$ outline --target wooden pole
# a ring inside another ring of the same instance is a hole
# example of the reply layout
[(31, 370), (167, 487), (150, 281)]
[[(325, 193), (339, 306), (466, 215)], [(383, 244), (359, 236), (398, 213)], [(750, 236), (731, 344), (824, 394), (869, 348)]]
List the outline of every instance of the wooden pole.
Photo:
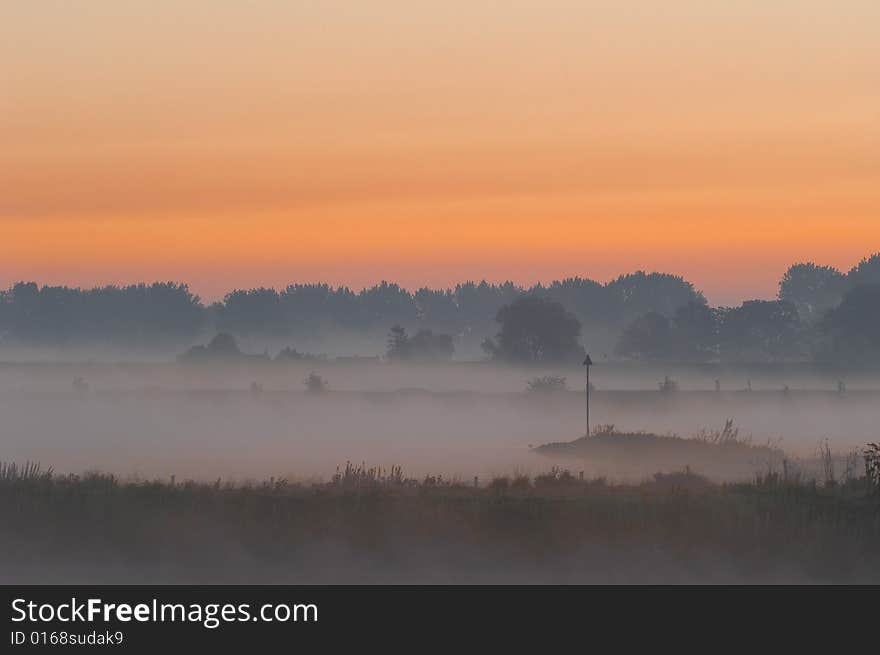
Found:
[(590, 382), (589, 377), (590, 365), (585, 366), (586, 370), (586, 387), (585, 391), (586, 407), (586, 432), (585, 436), (588, 437), (590, 436)]

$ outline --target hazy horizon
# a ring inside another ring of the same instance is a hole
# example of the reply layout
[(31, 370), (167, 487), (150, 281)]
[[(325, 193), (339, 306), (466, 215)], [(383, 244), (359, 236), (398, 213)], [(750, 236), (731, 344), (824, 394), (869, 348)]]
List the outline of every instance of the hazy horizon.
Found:
[(0, 288), (8, 288), (19, 282), (34, 282), (40, 285), (88, 289), (113, 285), (122, 286), (160, 282), (172, 282), (184, 284), (206, 304), (222, 301), (227, 294), (236, 290), (264, 288), (273, 288), (280, 291), (293, 284), (327, 284), (333, 288), (348, 288), (356, 293), (376, 286), (382, 283), (397, 284), (403, 289), (411, 293), (423, 288), (438, 290), (453, 290), (458, 284), (486, 282), (490, 284), (501, 284), (509, 282), (526, 291), (537, 284), (546, 285), (567, 279), (580, 278), (597, 282), (604, 285), (622, 276), (640, 272), (679, 276), (685, 281), (692, 284), (695, 291), (702, 293), (710, 306), (735, 306), (749, 300), (772, 300), (778, 297), (779, 285), (784, 273), (792, 265), (809, 262), (822, 266), (831, 266), (845, 274), (862, 261), (877, 253), (864, 252), (850, 262), (837, 266), (824, 261), (817, 261), (804, 257), (782, 265), (779, 276), (772, 285), (772, 290), (763, 295), (753, 295), (719, 298), (707, 293), (699, 280), (692, 279), (673, 269), (667, 270), (640, 269), (622, 270), (603, 278), (593, 277), (582, 272), (575, 272), (569, 275), (553, 275), (539, 279), (522, 279), (516, 275), (502, 276), (497, 278), (463, 277), (451, 279), (448, 283), (433, 284), (408, 284), (396, 279), (384, 277), (360, 284), (351, 284), (344, 280), (324, 279), (286, 279), (274, 284), (257, 280), (251, 285), (234, 286), (203, 294), (198, 286), (185, 279), (164, 278), (158, 275), (132, 279), (110, 278), (79, 283), (60, 277), (56, 279), (38, 275), (26, 278), (14, 275), (0, 275)]

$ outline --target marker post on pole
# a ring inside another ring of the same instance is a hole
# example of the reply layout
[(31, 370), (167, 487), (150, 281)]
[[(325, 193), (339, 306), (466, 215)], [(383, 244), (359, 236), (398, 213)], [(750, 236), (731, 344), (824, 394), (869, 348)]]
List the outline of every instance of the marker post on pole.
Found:
[(585, 399), (586, 413), (586, 431), (585, 436), (590, 437), (590, 368), (593, 364), (591, 358), (588, 353), (583, 363), (586, 373)]

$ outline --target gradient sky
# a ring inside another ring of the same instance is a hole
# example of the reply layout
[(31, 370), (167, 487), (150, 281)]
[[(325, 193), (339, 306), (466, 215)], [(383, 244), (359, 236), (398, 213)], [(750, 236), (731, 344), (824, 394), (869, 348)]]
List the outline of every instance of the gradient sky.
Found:
[(385, 278), (413, 287), (484, 278), (529, 283), (578, 274), (603, 281), (636, 268), (681, 273), (718, 304), (774, 295), (780, 274), (794, 261), (811, 260), (847, 268), (880, 246), (880, 4), (875, 0), (460, 1), (356, 0), (5, 0), (0, 15), (0, 287), (21, 279), (84, 285), (159, 279), (185, 280), (210, 300), (231, 288), (320, 280), (359, 288)]

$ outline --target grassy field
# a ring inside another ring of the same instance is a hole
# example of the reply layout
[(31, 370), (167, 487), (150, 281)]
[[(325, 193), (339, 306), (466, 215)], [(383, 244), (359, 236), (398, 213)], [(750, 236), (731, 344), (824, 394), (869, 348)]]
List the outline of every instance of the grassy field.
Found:
[(0, 582), (342, 583), (533, 582), (572, 583), (829, 582), (880, 583), (880, 495), (869, 478), (861, 476), (826, 484), (773, 472), (746, 484), (716, 484), (690, 471), (657, 476), (638, 485), (614, 485), (556, 468), (536, 477), (517, 475), (486, 480), (409, 479), (400, 471), (347, 466), (328, 482), (306, 484), (274, 479), (252, 484), (119, 480), (110, 475), (59, 476), (36, 468), (0, 468)]

